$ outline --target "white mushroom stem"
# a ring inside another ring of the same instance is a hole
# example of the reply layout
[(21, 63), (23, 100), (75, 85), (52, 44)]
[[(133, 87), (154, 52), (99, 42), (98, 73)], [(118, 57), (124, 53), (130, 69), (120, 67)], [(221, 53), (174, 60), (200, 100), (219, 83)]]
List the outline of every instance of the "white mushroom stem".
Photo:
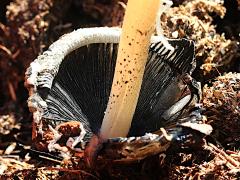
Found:
[(159, 8), (160, 0), (129, 0), (127, 6), (123, 23), (122, 32), (120, 39), (117, 59), (114, 77), (110, 96), (100, 132), (100, 137), (104, 139), (116, 137), (124, 137), (128, 134), (137, 103), (142, 82), (143, 76), (144, 71), (147, 59), (150, 42), (150, 39), (155, 29), (155, 25), (157, 14)]

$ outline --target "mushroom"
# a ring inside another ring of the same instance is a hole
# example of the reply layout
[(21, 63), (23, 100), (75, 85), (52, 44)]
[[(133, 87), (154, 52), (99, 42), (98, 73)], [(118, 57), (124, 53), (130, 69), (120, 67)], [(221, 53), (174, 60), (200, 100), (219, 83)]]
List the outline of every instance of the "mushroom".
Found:
[[(178, 40), (169, 40), (169, 44), (175, 49), (169, 50), (161, 41), (162, 37), (151, 35), (154, 28), (154, 19), (157, 12), (152, 14), (152, 20), (144, 31), (140, 30), (133, 37), (122, 31), (122, 41), (130, 41), (125, 46), (118, 45), (120, 40), (121, 30), (117, 28), (86, 28), (77, 30), (65, 35), (51, 45), (49, 49), (32, 62), (26, 73), (26, 86), (29, 91), (28, 105), (33, 114), (33, 139), (38, 140), (43, 138), (47, 139), (48, 144), (47, 149), (53, 151), (58, 148), (54, 145), (65, 136), (66, 142), (73, 150), (78, 143), (83, 150), (86, 144), (94, 134), (100, 134), (103, 139), (119, 136), (142, 136), (146, 133), (157, 131), (162, 127), (174, 123), (192, 99), (191, 92), (182, 77), (186, 74), (191, 74), (195, 67), (194, 52), (194, 45), (192, 41), (184, 39)], [(114, 127), (122, 129), (118, 132), (110, 128), (112, 123), (111, 120), (115, 120), (114, 115), (119, 108), (121, 119), (128, 119), (121, 128), (118, 125)], [(144, 50), (139, 52), (138, 50), (130, 51), (128, 48), (133, 46), (134, 43), (139, 48), (140, 44)], [(126, 55), (126, 59), (120, 56), (120, 62), (117, 58), (119, 48), (122, 53)], [(114, 102), (115, 99), (121, 99), (124, 105)], [(157, 7), (154, 6), (154, 11), (157, 11), (158, 5), (157, 1), (153, 1)], [(113, 115), (108, 114), (114, 106)], [(153, 8), (148, 3), (145, 8)], [(142, 36), (149, 37), (145, 40), (141, 39)], [(52, 137), (44, 135), (47, 131)], [(139, 73), (137, 78), (135, 71)], [(121, 93), (119, 89), (125, 90)], [(119, 74), (114, 76), (114, 72)], [(64, 122), (68, 125), (63, 126)], [(122, 76), (124, 72), (126, 76)], [(73, 121), (73, 125), (69, 124)]]
[[(36, 128), (33, 134), (33, 139), (35, 139), (38, 133), (42, 132), (43, 121), (55, 126), (63, 122), (74, 121), (78, 121), (82, 123), (86, 131), (85, 140), (89, 140), (93, 133), (98, 134), (100, 129), (110, 93), (115, 68), (120, 30), (115, 28), (88, 28), (75, 31), (64, 36), (49, 47), (49, 49), (32, 62), (26, 73), (26, 86), (28, 87), (30, 96), (28, 100), (29, 109), (33, 112), (34, 121), (32, 126)], [(185, 73), (191, 73), (195, 66), (193, 42), (184, 39), (180, 40), (170, 40), (169, 42), (176, 49), (173, 51), (167, 50), (163, 45), (156, 37), (152, 37), (152, 43), (150, 47), (139, 98), (131, 127), (128, 135), (142, 135), (146, 132), (151, 132), (157, 130), (164, 125), (168, 121), (161, 120), (161, 115), (181, 97), (181, 93), (185, 86), (181, 79), (181, 75)], [(172, 68), (179, 69), (178, 73)]]

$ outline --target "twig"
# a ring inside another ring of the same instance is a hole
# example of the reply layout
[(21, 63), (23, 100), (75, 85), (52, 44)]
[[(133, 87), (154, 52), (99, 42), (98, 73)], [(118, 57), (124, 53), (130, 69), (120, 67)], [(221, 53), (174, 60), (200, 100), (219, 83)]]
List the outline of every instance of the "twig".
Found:
[(210, 143), (208, 144), (210, 148), (211, 146), (211, 149), (207, 148), (208, 149), (216, 152), (214, 153), (219, 156), (221, 155), (222, 158), (220, 159), (226, 160), (233, 166), (236, 168), (239, 168), (240, 167), (240, 163), (238, 162), (230, 156), (224, 152), (224, 151), (218, 148), (214, 145)]
[(11, 97), (14, 102), (17, 100), (15, 90), (13, 85), (9, 80), (8, 82), (8, 86), (9, 92)]
[(12, 56), (12, 52), (6, 47), (2, 45), (0, 45), (0, 49), (4, 51), (7, 55), (11, 57)]

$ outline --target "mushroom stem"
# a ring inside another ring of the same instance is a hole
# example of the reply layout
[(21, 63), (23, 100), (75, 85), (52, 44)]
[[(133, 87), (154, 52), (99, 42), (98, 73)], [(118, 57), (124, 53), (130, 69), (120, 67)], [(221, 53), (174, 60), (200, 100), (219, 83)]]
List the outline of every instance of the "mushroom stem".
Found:
[(155, 29), (155, 25), (158, 9), (159, 11), (160, 0), (129, 0), (127, 6), (123, 23), (119, 46), (117, 59), (111, 92), (100, 132), (100, 137), (104, 139), (116, 137), (124, 137), (128, 134), (137, 103), (142, 82), (145, 66), (147, 61), (150, 39)]

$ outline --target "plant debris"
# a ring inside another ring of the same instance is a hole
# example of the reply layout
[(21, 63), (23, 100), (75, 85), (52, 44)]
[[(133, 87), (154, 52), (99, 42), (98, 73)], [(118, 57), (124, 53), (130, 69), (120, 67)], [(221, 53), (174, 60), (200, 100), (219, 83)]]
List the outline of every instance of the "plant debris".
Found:
[(9, 134), (13, 128), (19, 129), (20, 127), (19, 123), (18, 125), (15, 118), (13, 115), (1, 115), (0, 118), (0, 134), (5, 135)]
[(212, 85), (205, 85), (203, 89), (203, 105), (206, 109), (206, 114), (208, 118), (209, 123), (210, 123), (214, 126), (216, 130), (215, 134), (217, 138), (225, 146), (230, 148), (234, 147), (236, 148), (240, 148), (240, 73), (229, 73), (224, 75), (217, 77), (215, 81), (212, 82)]
[(121, 26), (127, 0), (82, 0), (59, 1), (51, 0), (1, 0), (0, 5), (0, 108), (0, 179), (108, 179), (129, 179), (133, 178), (148, 179), (239, 179), (240, 148), (239, 97), (239, 73), (227, 73), (231, 71), (239, 72), (240, 66), (239, 59), (239, 31), (240, 23), (234, 14), (239, 14), (240, 0), (227, 1), (213, 0), (173, 0), (175, 6), (162, 16), (164, 34), (170, 38), (177, 38), (182, 37), (191, 39), (196, 42), (197, 69), (194, 73), (198, 81), (202, 81), (203, 91), (202, 103), (205, 110), (206, 122), (213, 126), (213, 134), (209, 142), (202, 143), (196, 149), (184, 152), (176, 152), (174, 148), (169, 152), (153, 156), (130, 165), (110, 165), (108, 169), (100, 170), (105, 164), (99, 165), (99, 170), (93, 171), (85, 166), (82, 153), (76, 153), (77, 158), (60, 160), (55, 158), (55, 154), (46, 154), (36, 151), (29, 146), (33, 143), (30, 139), (31, 135), (30, 115), (26, 108), (27, 91), (23, 88), (24, 73), (32, 60), (61, 35), (79, 27), (102, 26)]
[(7, 8), (6, 17), (7, 21), (6, 25), (1, 24), (0, 29), (1, 36), (0, 41), (0, 53), (1, 57), (0, 70), (1, 74), (0, 79), (3, 83), (0, 84), (0, 88), (4, 101), (11, 101), (17, 102), (18, 90), (24, 87), (22, 85), (24, 74), (24, 70), (35, 57), (43, 48), (45, 43), (44, 40), (45, 34), (48, 26), (48, 22), (44, 20), (47, 15), (52, 4), (51, 0), (40, 1), (36, 0), (32, 1), (26, 1), (16, 0), (15, 2), (11, 2)]
[[(204, 151), (186, 155), (182, 154), (178, 154), (183, 160), (185, 157), (185, 162), (189, 161), (190, 158), (192, 162), (191, 166), (183, 165), (174, 165), (170, 168), (169, 175), (170, 179), (186, 179), (184, 178), (193, 179), (205, 179), (209, 180), (214, 179), (218, 179), (222, 180), (227, 179), (238, 179), (240, 170), (240, 165), (239, 167), (240, 162), (239, 160), (240, 156), (239, 151), (230, 151), (224, 152), (224, 150), (220, 149), (211, 143), (203, 145), (206, 151)], [(204, 156), (204, 154), (208, 156), (205, 160), (199, 163), (199, 157), (197, 156)]]
[(178, 7), (174, 7), (169, 10), (162, 18), (162, 23), (164, 28), (164, 32), (167, 37), (174, 38), (180, 38), (185, 37), (194, 40), (196, 43), (196, 58), (198, 62), (203, 70), (204, 75), (208, 74), (212, 71), (216, 71), (216, 67), (217, 68), (221, 67), (226, 69), (232, 62), (231, 62), (237, 54), (237, 42), (235, 41), (227, 40), (223, 34), (218, 34), (215, 29), (215, 25), (213, 24), (213, 20), (212, 13), (223, 18), (226, 12), (226, 10), (223, 5), (223, 1), (196, 0), (194, 1), (187, 1)]

